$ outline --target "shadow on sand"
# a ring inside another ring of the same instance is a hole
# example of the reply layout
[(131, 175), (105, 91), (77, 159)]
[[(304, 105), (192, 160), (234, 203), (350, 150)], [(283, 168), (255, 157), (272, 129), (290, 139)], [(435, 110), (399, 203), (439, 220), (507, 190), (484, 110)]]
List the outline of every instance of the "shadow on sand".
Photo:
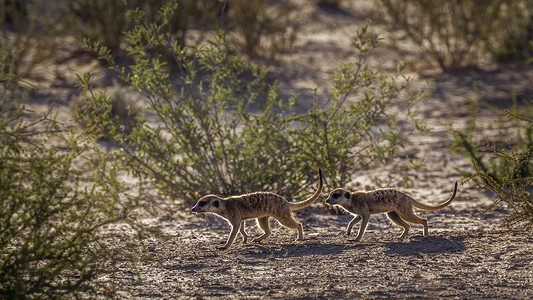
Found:
[(450, 253), (455, 253), (464, 251), (466, 249), (464, 241), (465, 236), (453, 236), (449, 237), (437, 236), (431, 236), (427, 237), (414, 237), (408, 242), (387, 242), (383, 244), (386, 246), (385, 254), (396, 254), (402, 256), (407, 256), (416, 255), (420, 253), (427, 254)]
[[(279, 244), (267, 244), (261, 243), (245, 245), (246, 253), (242, 253), (252, 257), (265, 259), (271, 258), (300, 257), (310, 255), (320, 255), (318, 256), (337, 255), (347, 250), (345, 243), (337, 243), (329, 241), (324, 241), (317, 240), (313, 241), (307, 241), (303, 244), (294, 243), (294, 244), (285, 243)], [(245, 249), (241, 249), (241, 251)]]

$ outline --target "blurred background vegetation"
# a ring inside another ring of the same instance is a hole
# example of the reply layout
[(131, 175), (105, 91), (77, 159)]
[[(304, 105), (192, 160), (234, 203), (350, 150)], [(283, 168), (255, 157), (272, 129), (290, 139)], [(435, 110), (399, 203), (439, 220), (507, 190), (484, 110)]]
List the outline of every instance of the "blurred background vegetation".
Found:
[[(408, 1), (392, 0), (380, 0), (372, 17), (395, 31), (400, 30), (444, 71), (475, 65), (480, 56), (488, 56), (498, 62), (527, 62), (533, 54), (533, 2), (525, 0), (473, 0), (435, 1), (413, 0)], [(159, 0), (142, 1), (138, 0), (81, 0), (47, 1), (1, 0), (0, 4), (1, 42), (2, 61), (10, 61), (11, 73), (20, 74), (28, 73), (33, 65), (53, 53), (58, 37), (74, 37), (75, 42), (87, 38), (100, 42), (117, 54), (125, 48), (125, 33), (139, 21), (126, 15), (127, 10), (139, 8), (148, 19), (157, 18), (158, 11), (167, 2)], [(299, 7), (297, 1), (193, 0), (181, 0), (170, 25), (173, 37), (180, 45), (189, 46), (200, 43), (221, 29), (226, 30), (232, 51), (252, 57), (274, 58), (292, 47), (298, 36), (299, 23), (295, 19)], [(357, 1), (330, 0), (326, 1), (315, 1), (316, 5), (329, 8), (336, 7), (342, 2), (352, 7), (357, 7)]]
[(533, 1), (505, 0), (468, 0), (436, 1), (414, 0), (410, 1), (392, 0), (379, 0), (380, 17), (392, 30), (400, 29), (432, 60), (444, 71), (467, 67), (476, 65), (480, 56), (487, 55), (497, 62), (522, 61), (528, 61), (533, 55)]
[[(393, 159), (402, 159), (397, 155), (409, 133), (428, 130), (409, 112), (408, 131), (396, 120), (385, 113), (398, 94), (405, 93), (410, 100), (424, 98), (423, 91), (411, 90), (401, 82), (403, 65), (393, 74), (383, 74), (367, 65), (367, 58), (381, 43), (379, 36), (359, 30), (354, 47), (359, 54), (352, 64), (342, 65), (332, 80), (333, 92), (322, 102), (315, 93), (311, 110), (298, 116), (289, 112), (299, 95), (284, 100), (262, 67), (252, 62), (272, 62), (295, 46), (302, 24), (297, 18), (301, 1), (179, 0), (177, 9), (160, 0), (72, 0), (50, 1), (0, 0), (0, 195), (0, 296), (10, 298), (53, 296), (58, 297), (81, 293), (112, 295), (114, 289), (106, 285), (96, 288), (88, 283), (98, 276), (112, 272), (121, 261), (141, 256), (103, 243), (101, 228), (111, 224), (126, 223), (140, 235), (145, 229), (134, 216), (139, 210), (150, 211), (150, 201), (145, 190), (154, 188), (168, 199), (179, 197), (183, 205), (192, 203), (201, 193), (213, 192), (226, 195), (258, 189), (276, 189), (295, 197), (305, 195), (316, 179), (316, 167), (327, 169), (329, 186), (349, 183), (352, 171), (367, 168), (372, 161), (383, 165)], [(533, 0), (464, 0), (442, 1), (420, 0), (380, 0), (371, 17), (377, 23), (404, 35), (442, 72), (452, 72), (483, 63), (531, 63), (533, 55)], [(505, 203), (513, 212), (507, 223), (533, 227), (532, 182), (533, 132), (531, 106), (527, 101), (516, 102), (501, 117), (515, 121), (516, 134), (506, 140), (486, 141), (475, 126), (476, 109), (471, 110), (472, 125), (464, 130), (452, 129), (453, 139), (452, 151), (458, 151), (472, 161), (472, 170), (464, 173), (464, 177), (493, 192), (497, 198), (495, 204)], [(33, 71), (65, 45), (70, 45), (72, 59), (83, 56), (86, 50), (116, 71), (120, 84), (140, 93), (150, 105), (141, 109), (122, 89), (105, 89), (93, 86), (88, 75), (79, 74), (78, 88), (81, 95), (72, 105), (76, 124), (56, 121), (52, 109), (44, 115), (26, 108), (26, 103), (37, 91), (29, 78)], [(316, 0), (311, 4), (324, 9), (338, 9), (343, 5), (356, 8), (359, 1)], [(94, 143), (96, 139), (111, 141), (123, 151), (107, 151)], [(147, 123), (145, 114), (158, 115), (162, 127)], [(123, 184), (121, 173), (135, 177), (134, 185)], [(365, 96), (349, 103), (345, 100), (356, 91)], [(169, 84), (169, 77), (182, 85)]]

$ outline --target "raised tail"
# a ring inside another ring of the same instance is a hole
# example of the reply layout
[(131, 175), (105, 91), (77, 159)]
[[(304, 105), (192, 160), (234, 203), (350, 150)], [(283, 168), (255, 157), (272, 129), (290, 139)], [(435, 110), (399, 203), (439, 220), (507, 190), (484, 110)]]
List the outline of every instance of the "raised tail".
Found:
[(445, 202), (441, 204), (436, 206), (432, 206), (424, 204), (413, 199), (412, 204), (414, 207), (428, 211), (435, 211), (443, 208), (447, 206), (452, 202), (456, 195), (458, 183), (456, 181), (453, 193), (449, 199)]
[(311, 204), (318, 199), (318, 198), (321, 194), (323, 189), (323, 178), (321, 169), (319, 167), (319, 186), (316, 192), (309, 198), (303, 201), (296, 203), (289, 203), (291, 211), (292, 210), (296, 210), (301, 209)]

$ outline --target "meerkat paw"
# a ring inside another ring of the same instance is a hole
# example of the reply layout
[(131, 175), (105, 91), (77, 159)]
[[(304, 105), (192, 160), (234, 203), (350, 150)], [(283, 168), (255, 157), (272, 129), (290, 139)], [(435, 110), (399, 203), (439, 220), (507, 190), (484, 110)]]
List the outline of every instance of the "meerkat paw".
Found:
[(226, 243), (222, 246), (218, 246), (217, 249), (220, 250), (224, 250), (228, 248), (233, 244), (231, 243)]

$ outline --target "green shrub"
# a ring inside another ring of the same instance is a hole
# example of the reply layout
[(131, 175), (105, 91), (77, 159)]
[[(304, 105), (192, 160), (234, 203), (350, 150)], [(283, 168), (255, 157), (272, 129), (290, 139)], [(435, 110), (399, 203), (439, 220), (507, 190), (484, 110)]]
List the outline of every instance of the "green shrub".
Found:
[[(407, 135), (413, 132), (414, 128), (420, 132), (425, 132), (429, 130), (424, 123), (417, 120), (415, 111), (408, 111), (405, 119), (400, 119), (401, 115), (393, 116), (389, 115), (390, 106), (402, 104), (408, 105), (425, 95), (421, 90), (413, 93), (408, 91), (409, 79), (402, 75), (405, 64), (399, 65), (395, 73), (389, 75), (383, 74), (367, 65), (366, 61), (374, 49), (380, 45), (380, 37), (367, 33), (367, 26), (357, 31), (354, 46), (360, 54), (356, 62), (343, 65), (334, 75), (334, 88), (324, 106), (315, 95), (313, 105), (306, 114), (295, 116), (298, 126), (291, 130), (293, 144), (297, 150), (294, 157), (300, 161), (311, 161), (322, 165), (327, 170), (330, 184), (335, 187), (342, 186), (351, 181), (352, 175), (377, 163), (387, 163), (397, 158), (397, 151), (402, 148), (406, 140)], [(407, 100), (398, 100), (403, 96)]]
[[(366, 26), (358, 31), (354, 45), (361, 54), (354, 63), (343, 66), (335, 76), (333, 93), (326, 102), (315, 97), (313, 106), (307, 113), (297, 114), (291, 111), (297, 98), (284, 99), (279, 95), (276, 84), (269, 84), (264, 80), (267, 73), (257, 66), (229, 53), (221, 35), (205, 46), (187, 48), (171, 41), (166, 22), (159, 24), (139, 25), (128, 33), (129, 51), (136, 63), (123, 67), (115, 64), (113, 68), (121, 72), (121, 77), (145, 97), (147, 104), (145, 111), (157, 118), (157, 122), (147, 122), (145, 116), (137, 117), (137, 125), (129, 136), (116, 135), (116, 124), (96, 121), (91, 126), (115, 125), (115, 129), (102, 127), (102, 131), (109, 131), (121, 146), (119, 152), (133, 174), (142, 178), (150, 178), (161, 193), (191, 204), (202, 194), (213, 193), (225, 196), (260, 190), (271, 190), (292, 198), (311, 193), (310, 185), (317, 179), (316, 171), (319, 166), (325, 171), (328, 184), (341, 185), (348, 183), (355, 172), (372, 164), (391, 160), (404, 142), (405, 135), (415, 128), (422, 129), (424, 125), (414, 120), (415, 113), (408, 113), (404, 122), (388, 114), (389, 107), (395, 103), (407, 104), (422, 96), (422, 92), (408, 93), (406, 84), (410, 80), (400, 74), (403, 64), (393, 75), (384, 75), (369, 67), (366, 62), (373, 49), (379, 45), (379, 35), (368, 34)], [(146, 39), (166, 48), (174, 55), (179, 74), (168, 74), (169, 67), (158, 55), (146, 50)], [(97, 107), (106, 107), (106, 94), (92, 93), (87, 76), (80, 76), (82, 89), (90, 102)], [(87, 46), (113, 63), (109, 50), (95, 42)], [(169, 21), (176, 6), (173, 2), (163, 10), (161, 19)]]
[(108, 244), (108, 233), (102, 230), (106, 225), (118, 223), (128, 224), (140, 233), (143, 228), (135, 220), (133, 213), (143, 207), (143, 182), (127, 184), (118, 179), (123, 172), (113, 155), (100, 151), (86, 136), (57, 122), (48, 115), (41, 116), (25, 108), (21, 96), (27, 93), (15, 81), (10, 82), (10, 88), (0, 81), (0, 297), (5, 299), (44, 298), (69, 298), (93, 295), (111, 295), (117, 287), (107, 285), (98, 279), (104, 275), (113, 276), (119, 263), (125, 259), (134, 260), (128, 253), (126, 245)]
[[(487, 210), (491, 209), (501, 203), (505, 203), (512, 212), (511, 216), (506, 219), (506, 224), (510, 226), (523, 223), (529, 229), (533, 229), (533, 198), (531, 192), (533, 184), (533, 122), (517, 113), (518, 109), (515, 103), (513, 112), (506, 110), (506, 115), (515, 121), (516, 134), (503, 141), (487, 140), (484, 144), (474, 138), (480, 134), (475, 125), (477, 110), (473, 109), (473, 117), (466, 129), (462, 131), (452, 130), (454, 137), (454, 143), (451, 149), (463, 154), (472, 161), (473, 172), (461, 171), (466, 179), (472, 180), (481, 187), (490, 190), (496, 195), (497, 199)], [(533, 112), (530, 104), (524, 111)]]
[[(528, 8), (523, 8), (523, 1), (511, 0), (493, 0), (489, 1), (479, 0), (457, 0), (447, 1), (413, 0), (406, 1), (400, 0), (380, 0), (380, 8), (386, 22), (390, 27), (402, 29), (410, 39), (437, 63), (443, 71), (459, 68), (477, 63), (477, 58), (486, 45), (492, 45), (493, 53), (504, 51), (518, 27), (522, 33), (523, 19), (516, 19), (516, 13), (531, 16), (531, 10), (524, 12)], [(530, 40), (520, 40), (527, 45)]]
[[(79, 116), (78, 121), (82, 128), (87, 132), (94, 135), (98, 138), (109, 140), (113, 138), (116, 134), (130, 134), (135, 126), (137, 117), (140, 117), (140, 112), (133, 101), (126, 97), (125, 93), (119, 87), (115, 87), (110, 91), (97, 91), (91, 90), (92, 95), (86, 95), (85, 92), (72, 104), (72, 108), (76, 115)], [(87, 100), (98, 98), (102, 97), (103, 102), (95, 103)], [(92, 126), (97, 122), (101, 123), (97, 126)], [(84, 80), (88, 81), (89, 77)]]

